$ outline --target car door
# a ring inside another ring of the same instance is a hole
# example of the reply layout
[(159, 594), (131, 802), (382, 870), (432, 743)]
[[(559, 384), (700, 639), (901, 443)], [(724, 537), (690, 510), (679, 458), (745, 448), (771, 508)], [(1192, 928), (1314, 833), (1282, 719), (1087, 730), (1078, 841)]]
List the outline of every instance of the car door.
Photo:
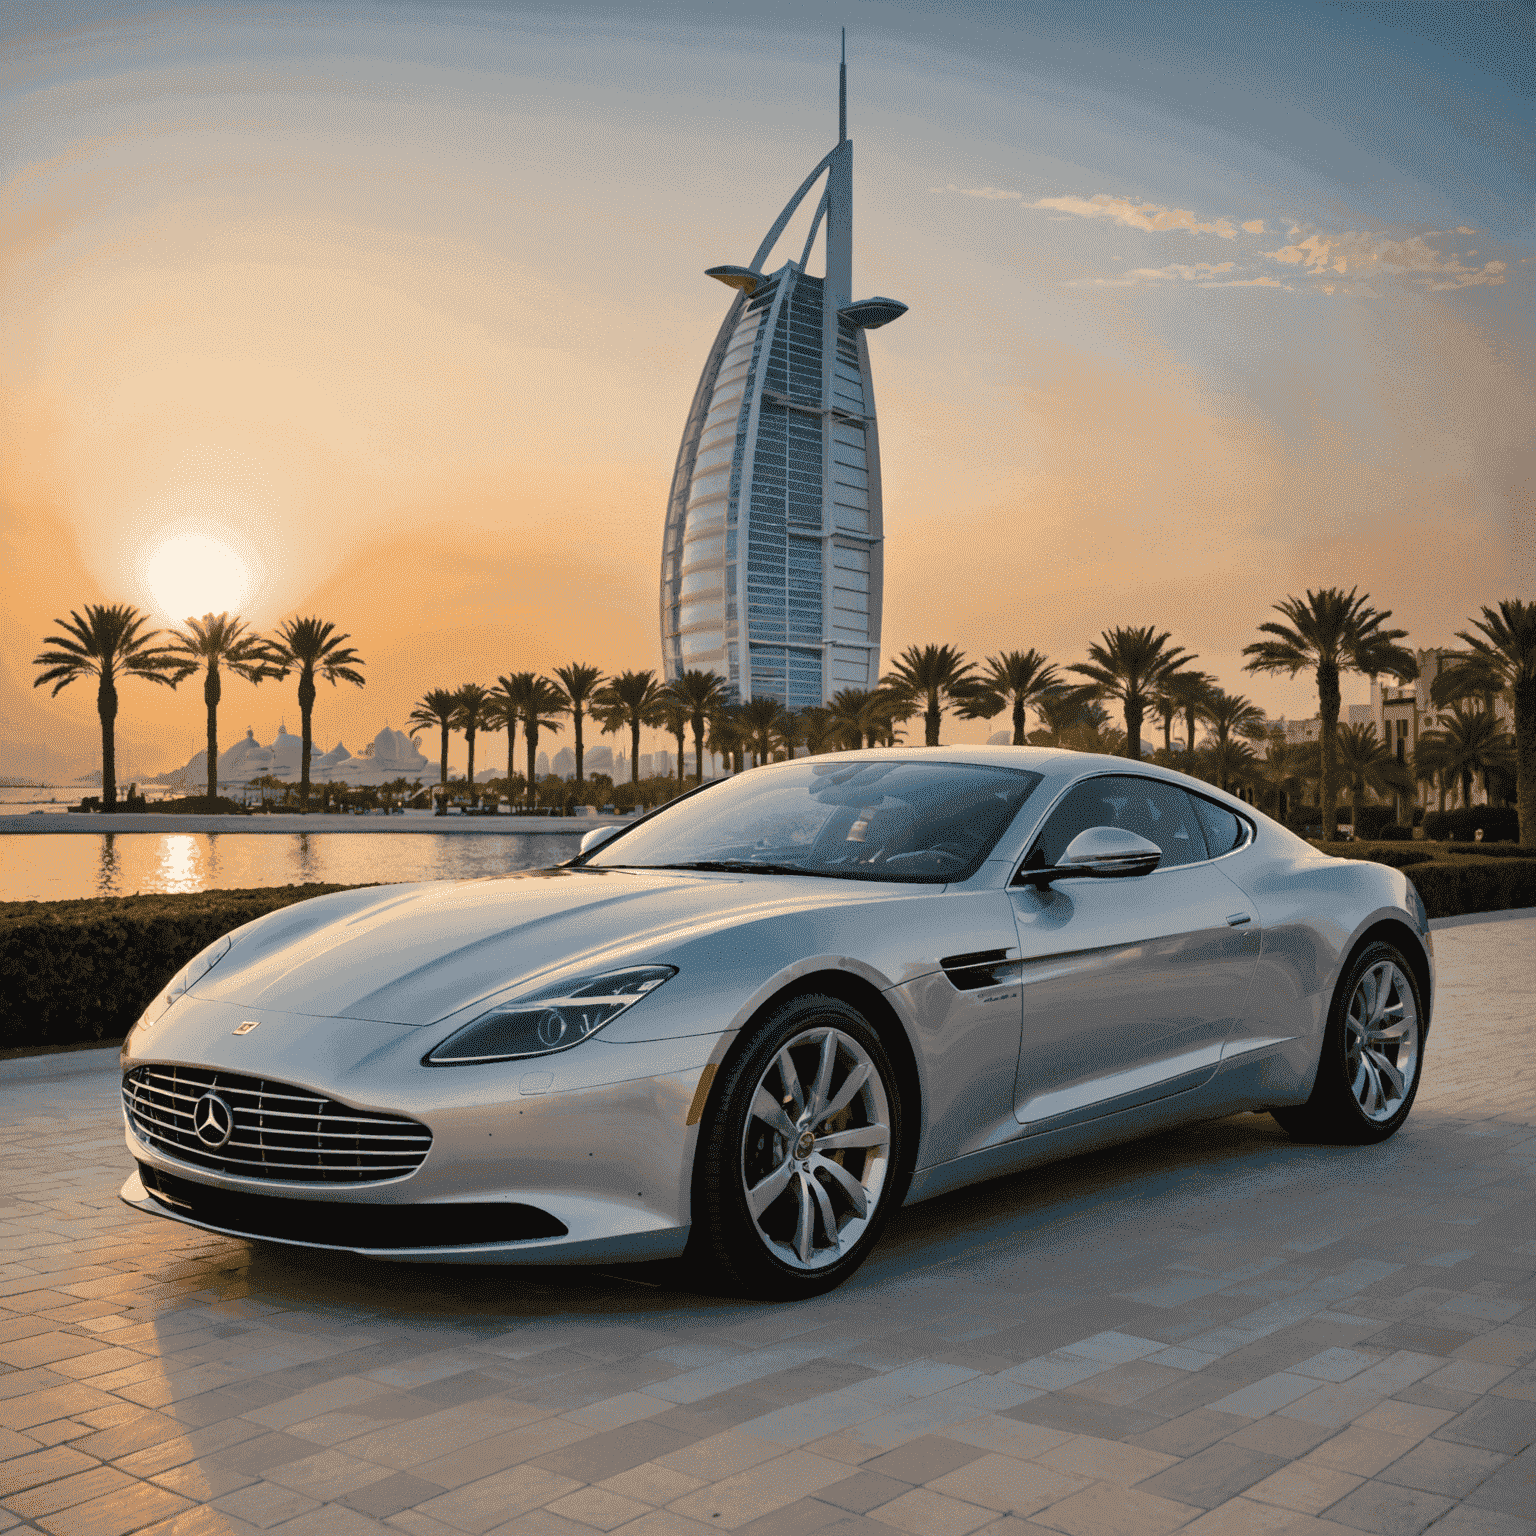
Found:
[(1009, 890), (1021, 946), (1022, 1033), (1015, 1091), (1016, 1118), (1032, 1132), (1070, 1125), (1187, 1090), (1210, 1078), (1244, 1005), (1260, 947), (1258, 909), (1211, 859), (1192, 797), (1176, 784), (1135, 774), (1108, 774), (1081, 781), (1054, 808), (1024, 861), (1024, 869), (1053, 867), (1076, 834), (1096, 825), (1127, 828), (1157, 844), (1164, 856), (1153, 874), (1126, 878), (1067, 878), (1042, 886), (1015, 883)]

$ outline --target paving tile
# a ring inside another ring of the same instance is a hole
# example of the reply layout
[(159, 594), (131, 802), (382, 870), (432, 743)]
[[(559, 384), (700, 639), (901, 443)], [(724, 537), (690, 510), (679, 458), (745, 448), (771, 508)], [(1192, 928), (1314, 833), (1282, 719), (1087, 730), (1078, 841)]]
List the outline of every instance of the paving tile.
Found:
[(1510, 1460), (1502, 1454), (1477, 1447), (1431, 1438), (1415, 1446), (1400, 1459), (1390, 1464), (1376, 1475), (1380, 1480), (1457, 1498), (1463, 1497)]
[(1180, 1503), (1211, 1510), (1264, 1479), (1285, 1464), (1280, 1458), (1234, 1445), (1229, 1442), (1219, 1442), (1137, 1483), (1142, 1490)]
[(188, 1501), (175, 1494), (147, 1483), (135, 1483), (130, 1487), (37, 1519), (37, 1525), (52, 1536), (124, 1536), (163, 1521), (190, 1508)]
[(375, 1519), (384, 1519), (420, 1504), (444, 1491), (440, 1486), (410, 1473), (396, 1472), (360, 1486), (338, 1496), (337, 1502)]
[(97, 1460), (65, 1445), (58, 1445), (17, 1456), (0, 1463), (0, 1499), (6, 1499), (26, 1489), (91, 1469), (99, 1465)]
[(1248, 1500), (1275, 1505), (1309, 1515), (1318, 1515), (1365, 1481), (1360, 1477), (1335, 1470), (1319, 1464), (1302, 1462), (1284, 1465), (1267, 1477), (1244, 1490), (1243, 1496)]
[(1425, 1529), (1452, 1508), (1453, 1501), (1440, 1495), (1371, 1480), (1351, 1492), (1330, 1509), (1329, 1518), (1340, 1524), (1359, 1530), (1380, 1533), (1384, 1536), (1411, 1536)]
[(995, 1520), (995, 1511), (948, 1497), (932, 1489), (917, 1487), (872, 1511), (871, 1518), (882, 1526), (911, 1533), (915, 1536), (967, 1536)]
[(1140, 1447), (1084, 1435), (1075, 1437), (1040, 1453), (1033, 1459), (1040, 1465), (1052, 1470), (1124, 1486), (1131, 1486), (1181, 1464), (1177, 1457)]
[(1041, 1523), (1072, 1536), (1160, 1536), (1184, 1526), (1200, 1512), (1196, 1507), (1159, 1497), (1139, 1489), (1126, 1489), (1103, 1483), (1097, 1483), (1052, 1505), (1040, 1518)]
[(1496, 1397), (1490, 1394), (1436, 1431), (1439, 1438), (1475, 1445), (1512, 1454), (1519, 1452), (1536, 1440), (1536, 1403)]
[(910, 1489), (913, 1484), (866, 1469), (818, 1490), (816, 1498), (841, 1510), (863, 1514), (878, 1505), (889, 1503)]
[(585, 1487), (555, 1500), (546, 1506), (551, 1513), (601, 1531), (610, 1531), (650, 1512), (652, 1506), (596, 1487)]
[(35, 1519), (84, 1503), (133, 1488), (136, 1481), (113, 1468), (97, 1465), (89, 1469), (6, 1496), (5, 1505), (13, 1512), (29, 1519)]
[(1060, 1472), (999, 1453), (987, 1453), (964, 1466), (933, 1480), (929, 1486), (935, 1491), (958, 1500), (1002, 1512), (1031, 1514), (1084, 1488), (1091, 1480), (1070, 1473)]
[(653, 1462), (651, 1462), (603, 1480), (599, 1486), (625, 1497), (633, 1498), (647, 1504), (660, 1507), (667, 1504), (702, 1485), (703, 1480)]
[(417, 1506), (420, 1512), (474, 1536), (480, 1536), (514, 1516), (546, 1504), (580, 1486), (579, 1481), (532, 1466), (515, 1466), (424, 1501)]
[(862, 1469), (865, 1473), (885, 1476), (914, 1485), (928, 1483), (977, 1459), (983, 1453), (978, 1448), (944, 1436), (926, 1435), (905, 1443), (897, 1449), (865, 1462)]
[(1467, 1494), (1467, 1502), (1477, 1508), (1521, 1516), (1536, 1515), (1536, 1448), (1529, 1448), (1494, 1472)]

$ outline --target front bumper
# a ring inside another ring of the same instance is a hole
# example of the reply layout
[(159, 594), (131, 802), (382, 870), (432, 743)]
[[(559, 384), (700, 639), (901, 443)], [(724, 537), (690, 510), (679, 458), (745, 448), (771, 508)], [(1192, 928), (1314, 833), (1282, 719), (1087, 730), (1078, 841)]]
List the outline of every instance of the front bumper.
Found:
[(231, 1236), (412, 1261), (529, 1264), (647, 1260), (682, 1252), (691, 1220), (691, 1169), (698, 1126), (689, 1116), (705, 1066), (724, 1045), (720, 1035), (629, 1045), (592, 1041), (560, 1055), (536, 1060), (427, 1070), (421, 1065), (422, 1037), (417, 1031), (350, 1021), (317, 1021), (262, 1012), (259, 1032), (237, 1038), (231, 1031), (243, 1010), (192, 1001), (172, 1011), (169, 1028), (130, 1038), (123, 1068), (158, 1063), (234, 1072), (294, 1085), (365, 1111), (407, 1116), (431, 1130), (432, 1144), (419, 1168), (406, 1176), (359, 1183), (289, 1182), (196, 1165), (146, 1140), (125, 1113), (125, 1145), (139, 1169), (122, 1188), (122, 1198), (137, 1210)]
[[(642, 1224), (634, 1211), (592, 1200), (560, 1202), (579, 1225), (545, 1236), (518, 1234), (567, 1225), (538, 1207), (519, 1203), (464, 1202), (402, 1207), (287, 1199), (267, 1194), (235, 1193), (147, 1167), (130, 1175), (119, 1192), (123, 1202), (136, 1210), (230, 1237), (395, 1261), (440, 1263), (535, 1264), (635, 1262), (677, 1257), (688, 1243), (688, 1226)], [(328, 1221), (326, 1207), (351, 1217), (365, 1214), (373, 1221)], [(462, 1234), (454, 1231), (459, 1210), (463, 1211)]]

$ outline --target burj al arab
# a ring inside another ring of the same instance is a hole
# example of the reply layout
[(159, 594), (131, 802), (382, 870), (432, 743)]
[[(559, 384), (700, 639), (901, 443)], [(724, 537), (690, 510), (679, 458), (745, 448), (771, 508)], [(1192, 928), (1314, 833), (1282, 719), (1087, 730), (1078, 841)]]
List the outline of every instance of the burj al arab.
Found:
[[(839, 68), (839, 141), (813, 168), (764, 236), (749, 264), (712, 266), (706, 273), (735, 291), (703, 367), (682, 436), (667, 507), (661, 566), (660, 627), (666, 676), (673, 679), (687, 669), (712, 670), (727, 679), (738, 700), (772, 696), (793, 710), (821, 704), (840, 689), (876, 687), (880, 660), (883, 538), (878, 430), (866, 332), (900, 317), (907, 306), (884, 297), (852, 300), (853, 145), (846, 132), (846, 61)], [(797, 211), (820, 183), (822, 189), (799, 260), (765, 273), (765, 264)], [(806, 271), (820, 233), (824, 240), (824, 277)]]

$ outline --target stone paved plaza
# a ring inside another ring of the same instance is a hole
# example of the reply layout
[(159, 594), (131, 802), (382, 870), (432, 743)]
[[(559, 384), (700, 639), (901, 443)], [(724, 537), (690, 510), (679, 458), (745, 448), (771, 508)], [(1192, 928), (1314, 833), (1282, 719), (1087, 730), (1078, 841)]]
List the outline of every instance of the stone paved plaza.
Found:
[(1536, 912), (1437, 924), (1441, 987), (1422, 1093), (1405, 1131), (1382, 1147), (1351, 1150), (1293, 1146), (1268, 1116), (1235, 1117), (965, 1192), (901, 1213), (864, 1270), (839, 1293), (777, 1308), (701, 1297), (664, 1272), (396, 1267), (255, 1248), (133, 1213), (115, 1199), (127, 1169), (113, 1072), (0, 1081), (6, 1188), (0, 1207), (0, 1530), (40, 1529), (59, 1536), (274, 1531), (286, 1536), (738, 1533), (953, 1536), (1372, 1532), (1491, 1536), (1536, 1532), (1536, 1133), (1536, 1056), (1526, 1039), (1536, 978)]

